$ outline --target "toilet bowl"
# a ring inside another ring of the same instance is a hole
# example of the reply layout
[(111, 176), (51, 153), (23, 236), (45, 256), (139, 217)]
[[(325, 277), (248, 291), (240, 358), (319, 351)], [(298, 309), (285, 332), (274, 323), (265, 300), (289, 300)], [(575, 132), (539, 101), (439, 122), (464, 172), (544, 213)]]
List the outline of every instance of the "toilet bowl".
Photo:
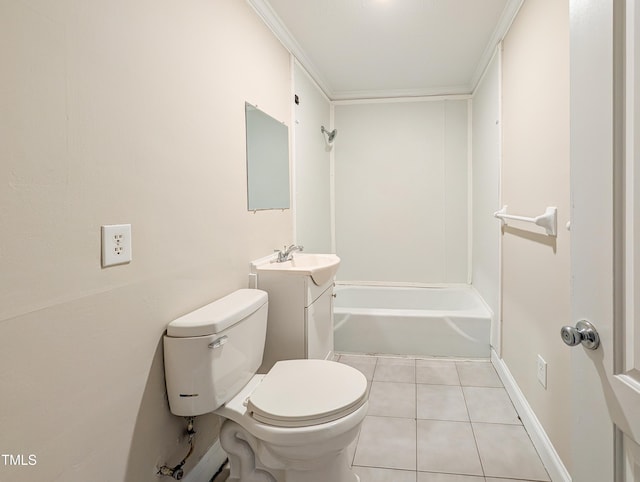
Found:
[[(278, 361), (267, 375), (256, 375), (238, 395), (214, 412), (227, 419), (226, 425), (233, 423), (233, 434), (250, 444), (260, 464), (275, 474), (274, 480), (282, 480), (287, 482), (358, 481), (357, 477), (351, 472), (347, 448), (356, 438), (363, 420), (367, 413), (366, 382), (358, 371), (354, 377), (349, 376), (354, 369), (334, 362), (317, 360)], [(239, 450), (223, 437), (221, 441), (224, 449), (230, 454)], [(338, 391), (350, 382), (347, 393), (341, 393), (336, 397), (331, 395), (332, 391)], [(232, 465), (231, 480), (244, 480), (240, 473), (234, 474)], [(323, 372), (326, 377), (326, 388), (316, 376)], [(320, 402), (316, 395), (326, 389)], [(314, 380), (315, 386), (309, 389)]]
[(266, 375), (255, 374), (262, 361), (266, 329), (267, 294), (259, 290), (238, 290), (230, 295), (171, 322), (164, 338), (166, 383), (171, 411), (176, 415), (191, 416), (212, 412), (225, 419), (220, 432), (220, 443), (229, 456), (231, 472), (229, 481), (308, 482), (358, 482), (358, 478), (351, 469), (346, 448), (355, 440), (367, 411), (367, 382), (363, 374), (349, 366), (326, 360), (285, 360), (277, 362)]

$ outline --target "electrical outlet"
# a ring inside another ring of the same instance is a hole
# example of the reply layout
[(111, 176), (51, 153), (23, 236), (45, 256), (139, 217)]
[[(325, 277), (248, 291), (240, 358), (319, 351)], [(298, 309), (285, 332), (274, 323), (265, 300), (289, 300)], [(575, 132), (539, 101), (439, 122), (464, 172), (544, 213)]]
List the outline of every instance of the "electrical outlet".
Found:
[(102, 267), (105, 267), (127, 263), (132, 260), (131, 224), (121, 224), (119, 225), (103, 225), (101, 229), (102, 235)]
[(546, 389), (547, 387), (547, 364), (545, 360), (539, 355), (537, 357), (537, 378), (541, 385)]

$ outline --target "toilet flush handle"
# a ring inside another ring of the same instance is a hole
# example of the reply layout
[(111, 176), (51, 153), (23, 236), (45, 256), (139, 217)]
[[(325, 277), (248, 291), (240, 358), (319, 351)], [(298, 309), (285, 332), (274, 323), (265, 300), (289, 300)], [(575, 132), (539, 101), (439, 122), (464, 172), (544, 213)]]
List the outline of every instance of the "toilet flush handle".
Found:
[(222, 346), (227, 343), (228, 339), (228, 337), (229, 336), (225, 335), (215, 340), (207, 346), (210, 347), (208, 348), (214, 349), (218, 348)]

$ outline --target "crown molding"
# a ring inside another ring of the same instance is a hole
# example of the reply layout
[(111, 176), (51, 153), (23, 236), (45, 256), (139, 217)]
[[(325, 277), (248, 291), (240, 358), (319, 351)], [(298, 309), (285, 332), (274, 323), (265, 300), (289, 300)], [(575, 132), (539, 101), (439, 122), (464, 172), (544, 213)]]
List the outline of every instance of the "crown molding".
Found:
[(294, 57), (298, 63), (316, 83), (320, 89), (330, 101), (378, 99), (384, 98), (423, 97), (472, 94), (477, 86), (494, 54), (496, 47), (506, 35), (525, 0), (508, 0), (497, 25), (478, 62), (469, 84), (461, 85), (412, 89), (370, 90), (350, 91), (337, 91), (333, 89), (280, 19), (267, 0), (247, 0), (247, 2), (283, 45)]
[(271, 6), (266, 0), (246, 0), (249, 4), (263, 21), (272, 31), (276, 37), (313, 79), (324, 93), (329, 99), (333, 99), (333, 92), (328, 83), (323, 77), (320, 72), (309, 58), (291, 33), (286, 27)]
[(475, 91), (482, 77), (494, 54), (497, 46), (504, 38), (509, 30), (516, 16), (523, 4), (525, 0), (508, 0), (506, 5), (488, 43), (487, 44), (472, 76), (470, 82), (471, 90)]
[(410, 89), (369, 90), (353, 91), (335, 91), (332, 101), (364, 100), (385, 99), (403, 98), (440, 97), (467, 95), (471, 93), (471, 87), (468, 85), (457, 85), (455, 86), (449, 86), (428, 88)]

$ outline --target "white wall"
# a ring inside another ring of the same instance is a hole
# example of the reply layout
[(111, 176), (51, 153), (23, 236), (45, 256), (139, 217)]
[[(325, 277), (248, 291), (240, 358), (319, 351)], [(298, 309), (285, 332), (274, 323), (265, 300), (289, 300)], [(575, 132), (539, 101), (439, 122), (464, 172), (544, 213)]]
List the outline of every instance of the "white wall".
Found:
[(474, 94), (473, 101), (472, 128), (472, 151), (473, 155), (472, 168), (472, 211), (473, 219), (472, 240), (473, 244), (472, 255), (472, 283), (492, 310), (494, 315), (494, 321), (492, 325), (492, 345), (499, 350), (499, 326), (495, 319), (499, 314), (499, 267), (500, 223), (492, 214), (499, 209), (500, 157), (501, 146), (500, 131), (500, 53), (496, 52)]
[[(502, 78), (503, 161), (502, 170), (502, 196), (511, 213), (532, 216), (542, 214), (547, 206), (558, 206), (558, 238), (547, 237), (532, 225), (521, 225), (505, 228), (502, 243), (503, 295), (502, 357), (567, 468), (573, 463), (570, 459), (571, 410), (577, 409), (571, 406), (570, 351), (560, 340), (559, 329), (570, 320), (570, 234), (565, 228), (570, 208), (569, 148), (569, 2), (565, 0), (540, 0), (524, 3), (503, 43)], [(536, 360), (538, 353), (548, 364), (548, 380), (546, 390), (538, 383), (536, 375)]]
[(330, 150), (320, 129), (322, 125), (330, 129), (330, 102), (299, 64), (294, 65), (294, 90), (299, 99), (299, 105), (295, 105), (295, 232), (296, 243), (304, 246), (305, 251), (319, 253), (331, 253), (331, 229), (330, 168)]
[(337, 254), (343, 259), (338, 276), (339, 280), (429, 283), (467, 283), (467, 237), (468, 153), (467, 100), (433, 100), (429, 101), (394, 101), (370, 103), (335, 103), (335, 125), (340, 131), (335, 143), (335, 222)]
[[(0, 480), (39, 482), (134, 482), (157, 481), (156, 464), (177, 464), (186, 453), (184, 418), (171, 416), (165, 394), (161, 339), (168, 321), (247, 284), (248, 262), (293, 239), (291, 210), (247, 213), (244, 120), (244, 101), (251, 102), (278, 119), (291, 119), (290, 56), (245, 2), (230, 0), (203, 2), (190, 0), (53, 2), (34, 0), (0, 2), (0, 231), (0, 447), (2, 454), (35, 454), (37, 465), (10, 467), (0, 463)], [(100, 224), (133, 223), (133, 263), (102, 270), (100, 264)], [(214, 415), (196, 418), (197, 446), (185, 469), (189, 470), (216, 439), (219, 422)]]

